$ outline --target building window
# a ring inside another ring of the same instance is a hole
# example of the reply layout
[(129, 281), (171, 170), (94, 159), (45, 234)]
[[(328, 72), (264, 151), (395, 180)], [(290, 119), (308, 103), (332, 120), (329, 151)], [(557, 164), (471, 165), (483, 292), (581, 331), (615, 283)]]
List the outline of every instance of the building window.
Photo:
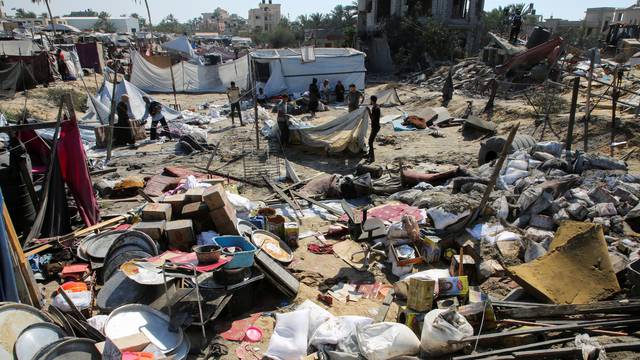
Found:
[(453, 0), (451, 17), (454, 19), (461, 19), (466, 18), (468, 11), (468, 5), (469, 5), (467, 0)]
[(433, 0), (407, 0), (408, 9), (408, 13), (412, 15), (423, 16), (429, 17), (433, 15)]
[(617, 16), (617, 21), (622, 21), (623, 15), (622, 13), (618, 13)]

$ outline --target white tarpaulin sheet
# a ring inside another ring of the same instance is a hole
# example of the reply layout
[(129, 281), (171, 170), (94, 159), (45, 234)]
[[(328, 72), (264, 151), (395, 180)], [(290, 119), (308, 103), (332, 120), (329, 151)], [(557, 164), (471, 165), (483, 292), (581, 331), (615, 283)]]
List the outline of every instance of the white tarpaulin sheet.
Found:
[(348, 150), (354, 153), (359, 153), (367, 148), (367, 135), (369, 127), (368, 114), (365, 107), (357, 110), (316, 126), (308, 126), (291, 124), (289, 128), (294, 139), (299, 139), (302, 144), (311, 147), (322, 148), (329, 153), (337, 153)]
[(169, 68), (160, 68), (148, 62), (138, 53), (132, 53), (132, 66), (131, 83), (141, 89), (148, 92), (160, 92), (169, 93), (173, 91), (172, 82), (172, 69), (177, 93), (203, 93), (207, 92), (218, 93), (224, 93), (233, 81), (242, 89), (247, 89), (249, 75), (247, 58), (243, 57), (235, 61), (213, 66), (196, 65), (183, 61)]
[(190, 42), (184, 35), (175, 39), (165, 43), (160, 46), (166, 50), (172, 52), (177, 52), (192, 58), (195, 57), (195, 53)]
[(302, 54), (291, 50), (260, 50), (251, 54), (257, 63), (270, 63), (270, 76), (264, 87), (265, 96), (274, 96), (286, 91), (290, 94), (306, 92), (313, 78), (317, 78), (320, 84), (326, 78), (334, 86), (339, 80), (346, 86), (354, 83), (357, 88), (363, 90), (365, 86), (365, 79), (366, 73), (364, 53), (351, 49), (315, 49), (313, 62), (304, 62)]
[[(97, 121), (106, 126), (109, 118), (113, 86), (114, 84), (105, 80), (101, 88), (95, 96), (89, 96), (87, 103), (88, 110), (86, 114), (83, 118), (84, 121)], [(146, 107), (143, 97), (148, 95), (128, 81), (124, 80), (116, 85), (116, 103), (120, 100), (121, 96), (125, 94), (129, 95), (129, 107), (132, 117), (139, 120), (145, 115)], [(180, 112), (163, 105), (162, 112), (166, 120), (175, 120), (181, 116)], [(153, 97), (149, 96), (152, 101)], [(150, 120), (147, 124), (149, 126)]]

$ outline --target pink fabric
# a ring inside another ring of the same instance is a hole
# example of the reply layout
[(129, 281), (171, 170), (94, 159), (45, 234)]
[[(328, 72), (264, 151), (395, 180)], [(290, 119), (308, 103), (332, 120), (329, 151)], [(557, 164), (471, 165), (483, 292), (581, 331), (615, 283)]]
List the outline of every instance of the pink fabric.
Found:
[[(392, 223), (400, 221), (403, 215), (411, 215), (415, 217), (416, 221), (421, 222), (423, 218), (421, 210), (415, 207), (405, 204), (387, 204), (370, 209), (367, 213), (367, 218), (375, 218)], [(363, 214), (361, 210), (355, 210), (354, 213), (357, 219), (362, 219)], [(347, 214), (344, 214), (337, 220), (343, 222), (347, 222), (348, 218)]]
[(61, 174), (65, 182), (71, 191), (75, 200), (80, 215), (86, 225), (91, 226), (97, 224), (100, 218), (99, 211), (99, 207), (94, 193), (87, 163), (87, 159), (82, 142), (76, 120), (75, 118), (65, 121), (61, 124), (61, 131), (57, 149), (58, 155), (58, 159), (61, 170)]
[[(81, 139), (76, 119), (67, 120), (66, 116), (61, 123), (61, 129), (59, 137), (57, 152), (62, 177), (72, 193), (80, 215), (86, 226), (96, 225), (100, 220), (98, 203), (94, 194), (87, 164), (87, 159)], [(18, 132), (18, 137), (25, 145), (32, 160), (34, 174), (43, 171), (42, 166), (48, 166), (51, 150), (47, 143), (32, 130)]]

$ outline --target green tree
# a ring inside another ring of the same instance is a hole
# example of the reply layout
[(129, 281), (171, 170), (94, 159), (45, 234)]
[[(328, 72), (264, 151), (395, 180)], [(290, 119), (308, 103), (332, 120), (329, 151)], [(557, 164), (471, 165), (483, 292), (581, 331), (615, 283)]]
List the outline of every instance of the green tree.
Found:
[(94, 30), (108, 33), (112, 33), (116, 32), (116, 29), (114, 24), (110, 21), (111, 16), (112, 15), (104, 11), (103, 11), (98, 14), (98, 19), (94, 25), (94, 27), (93, 25)]
[(170, 14), (164, 18), (155, 28), (157, 31), (171, 33), (183, 33), (185, 30), (185, 26), (178, 21), (173, 14)]
[(69, 17), (96, 17), (100, 14), (99, 13), (89, 8), (89, 9), (84, 10), (80, 11), (74, 11), (70, 12)]
[(27, 11), (22, 8), (19, 8), (15, 10), (15, 17), (18, 18), (36, 18), (37, 16), (35, 12), (31, 11)]

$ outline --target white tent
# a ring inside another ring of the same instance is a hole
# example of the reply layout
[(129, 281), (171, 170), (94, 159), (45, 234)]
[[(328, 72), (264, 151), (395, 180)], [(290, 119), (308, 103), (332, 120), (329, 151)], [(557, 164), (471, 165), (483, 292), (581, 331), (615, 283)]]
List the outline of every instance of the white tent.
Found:
[(302, 93), (308, 90), (309, 85), (313, 78), (317, 78), (319, 83), (326, 79), (330, 81), (332, 87), (340, 80), (346, 87), (351, 84), (355, 84), (358, 89), (364, 90), (366, 70), (365, 65), (365, 53), (356, 50), (345, 48), (315, 48), (311, 54), (308, 49), (302, 50), (287, 49), (269, 50), (257, 50), (250, 55), (256, 64), (256, 71), (259, 85), (267, 96), (274, 96), (286, 92), (290, 94)]
[(132, 65), (131, 82), (141, 89), (150, 92), (172, 92), (172, 76), (175, 82), (176, 91), (187, 93), (203, 93), (207, 92), (224, 93), (232, 80), (242, 89), (247, 89), (249, 75), (247, 58), (243, 57), (235, 61), (213, 66), (207, 66), (192, 64), (184, 61), (174, 65), (170, 68), (161, 68), (152, 64), (144, 59), (139, 53), (133, 52), (132, 56)]
[(184, 36), (182, 36), (175, 39), (162, 44), (162, 48), (170, 52), (174, 52), (179, 53), (185, 56), (192, 58), (197, 57), (188, 38)]
[[(82, 120), (92, 122), (97, 121), (104, 125), (108, 124), (112, 96), (113, 84), (105, 80), (95, 97), (90, 95), (87, 102), (88, 111)], [(124, 80), (116, 85), (116, 103), (120, 100), (121, 96), (125, 94), (129, 96), (129, 105), (132, 117), (139, 120), (144, 116), (146, 109), (146, 105), (142, 96), (149, 96), (153, 101), (153, 98), (128, 81)], [(163, 105), (162, 112), (166, 120), (174, 120), (181, 117), (180, 112)], [(150, 121), (147, 121), (147, 127), (150, 127)]]
[(310, 147), (321, 148), (329, 153), (338, 153), (348, 150), (354, 153), (358, 153), (367, 149), (367, 135), (369, 127), (368, 114), (365, 107), (362, 108), (321, 124), (312, 126), (301, 124), (292, 123), (289, 127), (291, 133), (292, 139), (298, 140), (303, 144)]

